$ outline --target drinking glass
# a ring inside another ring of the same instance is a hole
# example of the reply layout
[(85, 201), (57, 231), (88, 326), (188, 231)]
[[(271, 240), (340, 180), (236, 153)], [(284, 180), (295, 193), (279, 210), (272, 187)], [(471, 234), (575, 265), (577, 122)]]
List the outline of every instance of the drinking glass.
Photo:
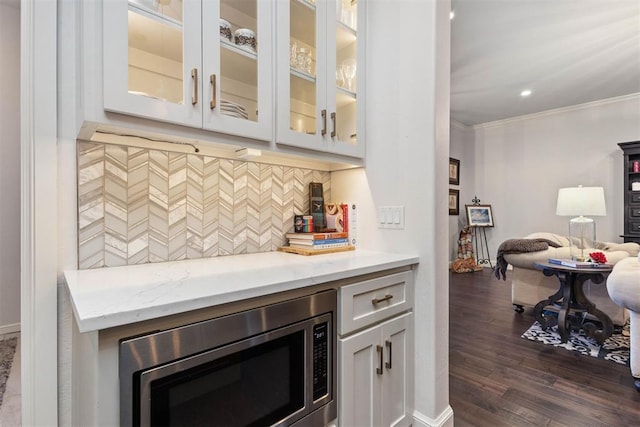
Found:
[(296, 42), (292, 42), (290, 46), (290, 66), (291, 66), (295, 68), (297, 65), (297, 44)]
[(336, 85), (339, 87), (343, 88), (345, 84), (345, 80), (343, 67), (342, 65), (338, 65), (336, 69)]
[(344, 76), (347, 82), (347, 89), (350, 91), (354, 91), (354, 83), (353, 81), (355, 77), (356, 73), (356, 59), (350, 58), (343, 61), (342, 66)]

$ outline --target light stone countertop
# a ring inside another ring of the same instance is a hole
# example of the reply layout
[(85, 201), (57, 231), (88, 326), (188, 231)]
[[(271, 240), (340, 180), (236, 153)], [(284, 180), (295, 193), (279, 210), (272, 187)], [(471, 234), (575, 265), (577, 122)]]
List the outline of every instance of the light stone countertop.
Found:
[(415, 255), (383, 253), (358, 249), (351, 251), (311, 256), (306, 256), (277, 252), (224, 256), (202, 259), (83, 270), (70, 270), (64, 272), (76, 321), (80, 332), (90, 332), (252, 298), (406, 266), (417, 264), (420, 259)]

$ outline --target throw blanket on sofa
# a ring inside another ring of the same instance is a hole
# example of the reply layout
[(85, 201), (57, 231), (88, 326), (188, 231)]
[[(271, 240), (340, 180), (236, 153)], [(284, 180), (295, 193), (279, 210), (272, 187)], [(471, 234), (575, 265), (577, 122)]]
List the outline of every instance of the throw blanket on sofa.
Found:
[(533, 252), (545, 250), (550, 246), (554, 247), (558, 247), (562, 246), (553, 241), (542, 238), (536, 238), (532, 239), (510, 239), (505, 241), (499, 246), (497, 254), (496, 266), (494, 269), (494, 274), (496, 278), (506, 280), (506, 271), (508, 264), (504, 258), (504, 254), (511, 253), (520, 253)]

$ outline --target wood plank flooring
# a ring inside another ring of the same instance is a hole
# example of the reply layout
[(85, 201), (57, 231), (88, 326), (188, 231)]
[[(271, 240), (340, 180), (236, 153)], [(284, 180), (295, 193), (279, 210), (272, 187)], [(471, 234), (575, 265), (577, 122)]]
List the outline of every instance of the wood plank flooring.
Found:
[(519, 314), (512, 310), (510, 291), (509, 270), (506, 281), (496, 279), (489, 268), (478, 273), (450, 274), (450, 404), (454, 411), (455, 427), (479, 426), (640, 426), (640, 393), (635, 390), (629, 369), (621, 365), (520, 338), (521, 334), (534, 322), (532, 308), (526, 308), (524, 313)]

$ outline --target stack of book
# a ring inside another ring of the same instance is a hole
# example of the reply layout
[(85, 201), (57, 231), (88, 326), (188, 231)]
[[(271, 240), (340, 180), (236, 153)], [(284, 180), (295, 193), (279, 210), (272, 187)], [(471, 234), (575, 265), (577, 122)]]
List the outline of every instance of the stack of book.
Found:
[(609, 268), (612, 266), (609, 264), (604, 264), (586, 261), (578, 261), (567, 259), (549, 258), (547, 263), (551, 264), (569, 267), (576, 268)]
[(286, 236), (288, 238), (290, 247), (312, 250), (339, 248), (349, 246), (349, 236), (347, 232), (320, 232), (316, 233), (287, 233)]

